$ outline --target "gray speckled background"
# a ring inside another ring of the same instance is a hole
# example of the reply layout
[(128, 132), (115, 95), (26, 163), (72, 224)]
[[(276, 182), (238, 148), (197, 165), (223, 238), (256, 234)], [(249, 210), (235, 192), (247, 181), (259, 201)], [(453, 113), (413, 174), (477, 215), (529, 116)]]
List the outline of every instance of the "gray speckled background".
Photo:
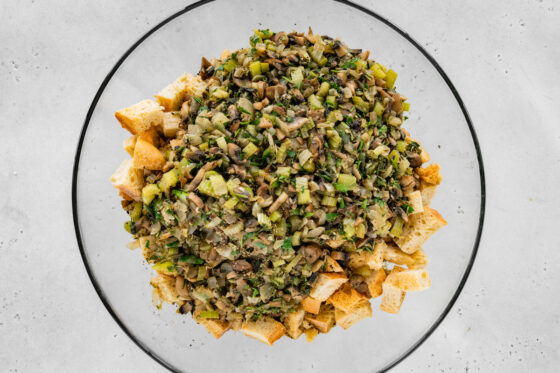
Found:
[[(479, 254), (467, 285), (449, 315), (427, 342), (393, 371), (398, 372), (524, 372), (529, 371), (554, 372), (560, 364), (560, 251), (560, 203), (557, 196), (560, 183), (560, 63), (560, 2), (551, 0), (486, 2), (482, 0), (459, 2), (395, 0), (389, 2), (358, 1), (375, 10), (409, 32), (439, 61), (462, 95), (478, 132), (487, 172), (487, 217)], [(89, 282), (77, 248), (72, 223), (70, 197), (72, 162), (81, 125), (91, 101), (103, 78), (122, 53), (140, 36), (159, 21), (189, 3), (182, 1), (102, 1), (92, 2), (63, 0), (55, 2), (7, 1), (0, 2), (0, 164), (0, 372), (102, 372), (113, 371), (160, 372), (164, 371), (125, 336), (104, 308)]]

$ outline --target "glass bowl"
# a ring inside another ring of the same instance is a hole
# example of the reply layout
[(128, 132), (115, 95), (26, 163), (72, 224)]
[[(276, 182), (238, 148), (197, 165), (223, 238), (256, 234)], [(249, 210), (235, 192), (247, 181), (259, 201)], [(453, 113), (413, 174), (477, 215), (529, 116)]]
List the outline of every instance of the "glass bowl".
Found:
[[(74, 168), (72, 198), (77, 241), (89, 276), (102, 301), (116, 321), (140, 348), (170, 370), (201, 373), (225, 370), (237, 372), (370, 372), (387, 370), (406, 357), (432, 333), (448, 312), (462, 289), (474, 260), (481, 235), (484, 211), (484, 178), (481, 155), (474, 129), (459, 95), (442, 69), (428, 53), (405, 33), (385, 19), (371, 11), (346, 1), (302, 0), (245, 2), (241, 0), (215, 0), (195, 3), (169, 17), (140, 38), (122, 57), (104, 80), (89, 109), (79, 141)], [(184, 72), (198, 73), (202, 56), (219, 56), (224, 48), (232, 50), (245, 46), (254, 28), (306, 31), (310, 25), (315, 33), (339, 37), (351, 47), (371, 50), (373, 58), (399, 72), (397, 87), (411, 101), (411, 112), (405, 126), (441, 166), (443, 181), (432, 204), (450, 223), (428, 241), (424, 247), (430, 258), (428, 268), (433, 286), (423, 293), (408, 293), (399, 315), (388, 314), (379, 310), (379, 298), (373, 300), (374, 315), (346, 330), (335, 328), (327, 335), (320, 335), (310, 344), (303, 337), (297, 340), (282, 337), (272, 348), (233, 331), (216, 340), (188, 316), (176, 315), (174, 307), (166, 305), (159, 311), (152, 304), (150, 278), (152, 273), (139, 252), (129, 250), (124, 246), (132, 240), (122, 227), (127, 216), (120, 206), (120, 198), (108, 179), (127, 155), (122, 148), (122, 141), (129, 135), (117, 123), (113, 112), (153, 95)]]

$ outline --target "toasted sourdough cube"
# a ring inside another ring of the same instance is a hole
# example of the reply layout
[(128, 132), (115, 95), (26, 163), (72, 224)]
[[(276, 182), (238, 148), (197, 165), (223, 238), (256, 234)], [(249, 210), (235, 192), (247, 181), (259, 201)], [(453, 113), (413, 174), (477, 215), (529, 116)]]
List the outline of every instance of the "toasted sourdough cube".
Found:
[(153, 128), (153, 127), (148, 130), (137, 135), (137, 142), (139, 138), (140, 139), (141, 139), (155, 146), (155, 147), (159, 146), (160, 138), (156, 128)]
[(164, 135), (168, 138), (174, 138), (178, 131), (179, 131), (182, 120), (180, 116), (170, 113), (164, 113), (163, 126), (163, 131)]
[(352, 325), (359, 321), (372, 316), (372, 310), (370, 302), (366, 300), (367, 301), (363, 301), (347, 312), (337, 308), (335, 308), (335, 318), (336, 324), (340, 326), (344, 329), (348, 329)]
[(188, 74), (185, 73), (178, 78), (173, 82), (161, 90), (155, 97), (158, 103), (163, 107), (165, 111), (175, 111), (179, 109), (185, 98), (188, 82)]
[(443, 226), (447, 225), (447, 223), (437, 211), (427, 206), (422, 213), (410, 216), (408, 223), (404, 227), (402, 234), (400, 238), (395, 239), (396, 244), (407, 254), (411, 254), (418, 250), (427, 240), (427, 239)]
[(331, 329), (335, 322), (334, 309), (329, 306), (323, 306), (321, 310), (318, 315), (308, 314), (305, 315), (305, 319), (315, 327), (322, 333), (327, 333)]
[(430, 206), (432, 200), (437, 190), (437, 185), (428, 183), (422, 180), (420, 182), (420, 190), (422, 199), (422, 203), (424, 207)]
[(368, 287), (371, 298), (375, 298), (381, 295), (383, 291), (382, 286), (383, 283), (386, 278), (386, 274), (383, 268), (376, 270), (372, 270), (370, 275), (365, 278), (365, 281)]
[(325, 270), (328, 272), (334, 272), (338, 273), (343, 272), (343, 268), (341, 266), (335, 259), (330, 256), (326, 256), (325, 265)]
[(299, 306), (297, 309), (292, 312), (288, 314), (285, 320), (285, 328), (286, 326), (288, 336), (296, 340), (303, 332), (302, 326), (305, 314), (305, 310)]
[(412, 264), (408, 265), (409, 270), (410, 269), (422, 269), (426, 267), (429, 261), (428, 257), (424, 251), (423, 249), (419, 249), (411, 255), (414, 261)]
[(422, 195), (420, 190), (416, 190), (416, 191), (411, 192), (404, 195), (409, 198), (408, 199), (409, 205), (413, 208), (413, 212), (409, 215), (412, 215), (423, 212), (423, 204)]
[(286, 329), (283, 324), (270, 317), (261, 316), (255, 321), (245, 321), (242, 326), (241, 330), (243, 334), (250, 337), (258, 340), (269, 345), (273, 345), (274, 342), (280, 338), (286, 333)]
[(366, 301), (368, 298), (354, 289), (349, 283), (345, 283), (342, 287), (329, 297), (327, 302), (332, 304), (336, 309), (339, 309), (347, 313), (349, 312), (360, 303)]
[(128, 200), (134, 200), (138, 201), (141, 200), (141, 191), (144, 183), (143, 170), (134, 167), (132, 158), (127, 160), (123, 161), (119, 167), (110, 179), (114, 187), (118, 189), (122, 197)]
[(383, 252), (386, 247), (386, 243), (383, 241), (379, 241), (374, 247), (373, 252), (368, 252), (364, 251), (354, 252), (349, 255), (349, 259), (348, 264), (350, 268), (355, 269), (363, 266), (367, 266), (371, 269), (380, 269), (383, 264)]
[(420, 155), (421, 161), (422, 163), (426, 163), (430, 161), (430, 156), (425, 150), (422, 146), (420, 149), (421, 151)]
[(174, 303), (179, 301), (179, 294), (177, 293), (175, 285), (176, 281), (175, 277), (161, 274), (158, 274), (158, 276), (151, 279), (150, 282), (160, 299), (168, 303)]
[(424, 168), (418, 168), (415, 170), (419, 177), (428, 183), (432, 184), (439, 185), (442, 179), (440, 172), (439, 174), (440, 168), (439, 164), (435, 163)]
[(302, 301), (302, 306), (305, 311), (310, 313), (317, 314), (319, 313), (322, 301), (317, 300), (311, 297), (312, 296), (306, 296)]
[(398, 272), (389, 274), (385, 282), (393, 285), (399, 289), (406, 292), (413, 291), (422, 291), (430, 287), (431, 283), (428, 272), (425, 270), (420, 269), (416, 270), (405, 270)]
[(123, 141), (123, 149), (132, 157), (134, 153), (134, 148), (136, 144), (137, 138), (136, 134), (132, 136)]
[(309, 295), (313, 298), (322, 302), (326, 300), (343, 284), (349, 280), (344, 273), (320, 273), (316, 279), (311, 290)]
[(220, 56), (220, 60), (224, 60), (230, 56), (231, 55), (230, 51), (226, 48), (226, 50), (225, 48)]
[(120, 123), (122, 127), (126, 129), (134, 135), (135, 135), (148, 130), (153, 127), (161, 125), (163, 118), (163, 111), (161, 106), (153, 100), (144, 100), (132, 106), (120, 110), (115, 113), (115, 116)]
[(161, 152), (153, 145), (141, 138), (138, 138), (136, 144), (134, 151), (133, 160), (133, 164), (135, 168), (143, 169), (144, 168), (151, 170), (161, 170), (165, 164), (165, 160)]
[(211, 334), (218, 340), (224, 333), (230, 329), (230, 323), (226, 321), (222, 321), (217, 319), (209, 319), (198, 318), (196, 321), (206, 327), (207, 331)]
[[(401, 306), (404, 300), (406, 292), (400, 289), (386, 279), (382, 284), (382, 288), (383, 294), (380, 306), (381, 310), (386, 312), (395, 314), (399, 312)], [(395, 266), (387, 277), (391, 276), (391, 274), (395, 274), (404, 271), (405, 269), (401, 267)]]
[(384, 260), (400, 265), (406, 265), (408, 266), (413, 264), (414, 260), (412, 256), (404, 252), (397, 247), (392, 245), (387, 245), (384, 251), (384, 255), (383, 256)]
[(306, 339), (308, 343), (312, 342), (318, 334), (320, 332), (315, 328), (307, 328), (309, 329), (305, 329)]

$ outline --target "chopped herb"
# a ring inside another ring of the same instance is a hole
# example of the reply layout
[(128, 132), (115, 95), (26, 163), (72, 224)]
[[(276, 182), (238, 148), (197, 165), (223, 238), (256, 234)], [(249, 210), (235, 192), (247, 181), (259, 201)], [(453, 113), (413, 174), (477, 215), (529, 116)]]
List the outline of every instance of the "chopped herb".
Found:
[(326, 215), (326, 219), (328, 222), (332, 222), (333, 221), (338, 217), (338, 213), (327, 213)]

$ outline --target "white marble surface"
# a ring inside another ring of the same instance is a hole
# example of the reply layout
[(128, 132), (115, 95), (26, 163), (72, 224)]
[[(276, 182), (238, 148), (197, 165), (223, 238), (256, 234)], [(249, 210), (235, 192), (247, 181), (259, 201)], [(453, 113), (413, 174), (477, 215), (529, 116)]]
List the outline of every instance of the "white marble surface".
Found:
[[(359, 3), (370, 7), (405, 29), (435, 56), (461, 93), (479, 134), (487, 173), (487, 216), (480, 251), (467, 285), (447, 318), (423, 346), (392, 371), (399, 372), (499, 372), (556, 372), (560, 363), (560, 238), (560, 204), (557, 190), (560, 184), (560, 105), (560, 2), (549, 0), (507, 2), (478, 0), (458, 2), (397, 0), (386, 2), (363, 0)], [(110, 317), (91, 286), (80, 257), (73, 230), (70, 197), (72, 164), (77, 140), (86, 111), (100, 83), (123, 51), (160, 20), (189, 3), (184, 1), (76, 1), (38, 2), (26, 0), (0, 2), (0, 130), (0, 179), (3, 191), (0, 200), (0, 372), (107, 372), (111, 371), (160, 372), (166, 371), (135, 346)]]

